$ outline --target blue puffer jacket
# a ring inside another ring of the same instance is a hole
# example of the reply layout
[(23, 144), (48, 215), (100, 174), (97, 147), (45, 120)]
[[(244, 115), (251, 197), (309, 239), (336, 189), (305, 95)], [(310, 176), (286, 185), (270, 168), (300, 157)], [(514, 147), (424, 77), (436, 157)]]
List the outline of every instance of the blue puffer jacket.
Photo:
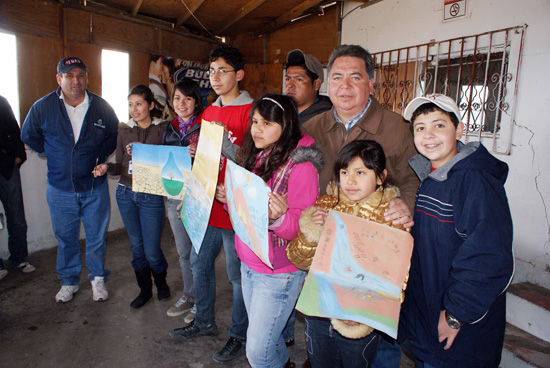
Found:
[[(513, 275), (514, 263), (512, 248), (512, 222), (504, 185), (508, 171), (507, 165), (489, 154), (485, 147), (476, 142), (465, 145), (459, 142), (459, 153), (443, 166), (430, 173), (430, 162), (419, 154), (408, 161), (420, 179), (421, 183), (417, 192), (414, 217), (415, 224), (411, 232), (415, 240), (407, 289), (401, 311), (398, 335), (399, 342), (418, 358), (436, 367), (498, 367), (502, 348), (505, 325), (505, 291)], [(444, 350), (445, 342), (438, 343), (438, 323), (441, 310), (446, 310), (460, 321), (465, 322), (449, 350)]]
[(45, 153), (47, 158), (48, 176), (48, 183), (57, 189), (69, 192), (78, 192), (90, 190), (92, 185), (99, 186), (106, 180), (106, 176), (93, 178), (92, 171), (96, 164), (104, 163), (110, 154), (115, 150), (117, 137), (118, 119), (110, 105), (100, 97), (88, 91), (89, 105), (81, 131), (80, 137), (76, 143), (72, 127), (63, 102), (60, 98), (60, 87), (57, 90), (43, 97), (32, 106), (26, 118), (22, 128), (21, 137), (24, 143), (39, 154)]

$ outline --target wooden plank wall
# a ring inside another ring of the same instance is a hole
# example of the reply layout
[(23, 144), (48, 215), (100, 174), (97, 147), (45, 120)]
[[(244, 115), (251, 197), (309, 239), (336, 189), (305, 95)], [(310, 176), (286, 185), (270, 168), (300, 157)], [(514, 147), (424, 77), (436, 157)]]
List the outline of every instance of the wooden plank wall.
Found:
[[(204, 41), (159, 28), (71, 8), (65, 8), (40, 0), (0, 0), (0, 31), (17, 34), (18, 60), (18, 72), (20, 87), (20, 116), (24, 117), (34, 102), (57, 87), (55, 76), (57, 63), (62, 57), (72, 55), (82, 57), (89, 69), (89, 90), (101, 94), (101, 49), (106, 48), (130, 53), (130, 86), (142, 83), (147, 84), (150, 55), (157, 54), (197, 61), (207, 61), (210, 50), (217, 43)], [(242, 35), (228, 41), (244, 53), (246, 64), (246, 76), (240, 88), (248, 90), (254, 98), (268, 92), (280, 92), (282, 87), (282, 72), (288, 51), (297, 48), (314, 55), (325, 65), (333, 49), (339, 43), (338, 20), (338, 7), (329, 7), (322, 17), (310, 16), (288, 25), (266, 36)]]
[(89, 90), (101, 94), (101, 52), (103, 48), (129, 52), (130, 66), (130, 86), (141, 83), (148, 84), (148, 73), (150, 54), (170, 56), (196, 61), (207, 61), (210, 50), (217, 43), (200, 40), (155, 27), (70, 8), (65, 8), (40, 0), (0, 0), (0, 31), (11, 33), (17, 35), (18, 71), (20, 94), (20, 115), (23, 119), (32, 105), (36, 100), (57, 88), (55, 77), (57, 62), (65, 56), (73, 55), (81, 57), (85, 62), (89, 70)]

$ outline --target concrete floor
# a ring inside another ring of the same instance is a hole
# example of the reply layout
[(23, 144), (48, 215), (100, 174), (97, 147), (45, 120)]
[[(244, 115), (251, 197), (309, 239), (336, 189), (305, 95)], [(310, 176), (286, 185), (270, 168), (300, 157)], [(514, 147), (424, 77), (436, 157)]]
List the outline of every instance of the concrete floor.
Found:
[[(231, 289), (225, 269), (224, 251), (220, 253), (216, 263), (217, 286), (216, 317), (219, 333), (217, 337), (202, 337), (185, 341), (174, 341), (168, 335), (169, 330), (184, 326), (183, 317), (169, 318), (165, 311), (179, 298), (183, 287), (177, 254), (170, 228), (166, 222), (163, 234), (163, 249), (169, 264), (168, 280), (172, 293), (171, 301), (159, 302), (155, 297), (139, 310), (130, 309), (129, 303), (139, 293), (130, 262), (129, 242), (125, 230), (108, 233), (107, 267), (112, 271), (107, 284), (110, 296), (107, 302), (92, 302), (91, 286), (86, 276), (88, 272), (84, 266), (79, 289), (70, 303), (56, 303), (54, 298), (61, 285), (55, 270), (56, 248), (34, 253), (28, 259), (37, 269), (35, 273), (25, 274), (10, 268), (10, 274), (0, 282), (0, 367), (118, 367), (147, 368), (152, 367), (205, 368), (222, 366), (211, 359), (211, 355), (223, 346), (228, 338), (228, 331), (231, 321)], [(299, 368), (306, 357), (303, 316), (299, 314), (296, 325), (296, 344), (288, 350), (292, 359)], [(244, 354), (234, 361), (224, 365), (227, 367), (249, 367)], [(411, 361), (404, 356), (400, 367), (412, 367)]]

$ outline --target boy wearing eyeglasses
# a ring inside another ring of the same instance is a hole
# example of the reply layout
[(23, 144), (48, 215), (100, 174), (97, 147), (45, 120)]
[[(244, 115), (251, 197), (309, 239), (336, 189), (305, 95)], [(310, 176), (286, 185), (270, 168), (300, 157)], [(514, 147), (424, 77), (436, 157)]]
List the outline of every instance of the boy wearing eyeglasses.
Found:
[[(232, 284), (233, 294), (232, 324), (229, 331), (229, 338), (224, 347), (213, 355), (214, 360), (221, 363), (233, 360), (245, 351), (245, 343), (248, 324), (247, 314), (243, 299), (241, 287), (240, 261), (237, 256), (234, 245), (234, 232), (227, 213), (220, 202), (214, 201), (207, 230), (199, 252), (191, 252), (190, 261), (194, 279), (197, 311), (194, 322), (184, 327), (171, 331), (170, 336), (175, 339), (188, 339), (200, 336), (214, 336), (218, 334), (214, 313), (216, 289), (215, 281), (214, 264), (223, 244), (226, 257), (226, 266), (229, 280)], [(244, 58), (237, 48), (223, 45), (216, 47), (211, 51), (209, 76), (211, 85), (219, 98), (203, 112), (203, 120), (223, 124), (226, 129), (223, 143), (218, 184), (223, 183), (225, 175), (225, 166), (227, 158), (234, 160), (236, 150), (241, 144), (249, 122), (249, 115), (253, 100), (246, 91), (239, 91), (238, 84), (244, 77)]]

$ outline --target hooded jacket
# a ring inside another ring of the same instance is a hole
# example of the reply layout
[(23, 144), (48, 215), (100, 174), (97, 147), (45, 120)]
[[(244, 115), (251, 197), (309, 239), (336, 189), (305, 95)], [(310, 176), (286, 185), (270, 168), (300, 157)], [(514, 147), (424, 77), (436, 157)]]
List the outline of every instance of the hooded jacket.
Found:
[[(439, 367), (497, 367), (500, 360), (505, 326), (505, 291), (513, 276), (514, 262), (512, 250), (512, 222), (504, 185), (508, 172), (508, 166), (494, 157), (478, 142), (464, 145), (459, 141), (458, 146), (459, 153), (441, 167), (430, 173), (430, 162), (420, 154), (410, 159), (410, 164), (422, 182), (417, 192), (412, 233), (415, 240), (408, 283), (399, 323), (398, 340), (415, 356), (429, 364)], [(440, 343), (438, 339), (438, 320), (443, 309), (464, 323), (450, 349), (444, 350), (445, 342)]]
[[(313, 145), (314, 141), (310, 136), (304, 134), (297, 147), (291, 154), (289, 160), (293, 160), (296, 164), (291, 170), (288, 180), (288, 188), (286, 197), (289, 205), (287, 212), (271, 225), (269, 227), (269, 232), (284, 240), (291, 240), (297, 235), (299, 228), (299, 218), (303, 210), (315, 203), (319, 191), (318, 184), (318, 172), (323, 168), (323, 160), (322, 153)], [(252, 250), (235, 235), (235, 248), (240, 259), (257, 272), (266, 274), (294, 272), (298, 270), (288, 259), (285, 252), (286, 247), (275, 246), (271, 236), (269, 237), (270, 247), (269, 257), (274, 269), (272, 270), (260, 260)], [(277, 170), (266, 184), (273, 190), (273, 179), (277, 174)]]
[(318, 96), (314, 103), (306, 109), (299, 113), (299, 120), (300, 126), (306, 122), (313, 117), (332, 108), (332, 104), (329, 97), (322, 95), (318, 95)]

